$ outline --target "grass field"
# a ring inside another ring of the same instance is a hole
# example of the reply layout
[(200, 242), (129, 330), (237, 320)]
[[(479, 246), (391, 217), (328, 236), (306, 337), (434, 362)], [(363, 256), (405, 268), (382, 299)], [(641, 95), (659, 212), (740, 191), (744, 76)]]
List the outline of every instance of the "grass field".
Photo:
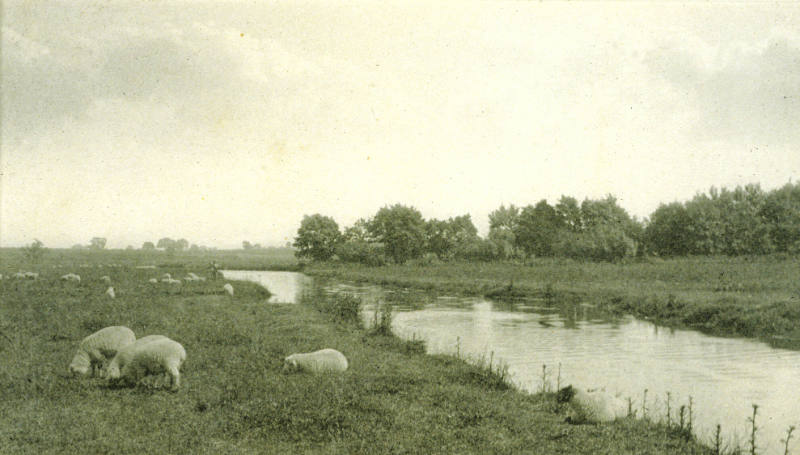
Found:
[(394, 286), (428, 289), (459, 295), (488, 295), (501, 300), (523, 299), (529, 297), (550, 297), (555, 303), (580, 301), (595, 304), (611, 312), (631, 314), (667, 325), (696, 328), (713, 334), (762, 338), (776, 345), (800, 347), (800, 263), (797, 259), (767, 256), (751, 258), (704, 257), (663, 260), (655, 259), (620, 264), (575, 262), (568, 260), (539, 259), (525, 265), (497, 263), (454, 263), (373, 267), (331, 263), (313, 264), (303, 270), (311, 275)]
[[(235, 281), (235, 298), (221, 293), (222, 282), (185, 283), (175, 288), (147, 283), (147, 279), (168, 272), (179, 278), (192, 271), (204, 276), (208, 256), (191, 260), (177, 256), (168, 260), (134, 258), (123, 252), (116, 258), (99, 255), (81, 258), (48, 254), (36, 268), (3, 251), (2, 274), (20, 269), (40, 271), (39, 280), (0, 280), (0, 354), (4, 360), (0, 375), (0, 454), (96, 453), (233, 453), (476, 453), (604, 453), (609, 454), (710, 453), (680, 432), (648, 421), (627, 419), (604, 425), (568, 425), (550, 395), (527, 395), (512, 388), (497, 373), (452, 357), (424, 355), (418, 343), (363, 329), (342, 315), (352, 314), (353, 299), (318, 295), (299, 305), (267, 305), (268, 292), (253, 284)], [(170, 392), (158, 381), (131, 388), (111, 388), (102, 380), (69, 378), (66, 369), (81, 338), (107, 325), (127, 325), (139, 335), (162, 334), (181, 342), (188, 352), (178, 392)], [(331, 346), (347, 354), (351, 369), (339, 375), (282, 374), (282, 358), (290, 353), (314, 350)], [(106, 299), (100, 276), (109, 275), (117, 292), (116, 300)], [(62, 283), (57, 278), (68, 271), (81, 274), (81, 284)], [(156, 269), (135, 269), (135, 264), (160, 264)]]

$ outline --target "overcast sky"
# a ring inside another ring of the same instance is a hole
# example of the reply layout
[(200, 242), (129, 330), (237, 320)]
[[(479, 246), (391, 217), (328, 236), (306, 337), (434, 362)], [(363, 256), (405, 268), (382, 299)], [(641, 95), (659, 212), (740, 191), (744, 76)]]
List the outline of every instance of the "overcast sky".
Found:
[(342, 228), (390, 203), (413, 205), (428, 219), (469, 214), (483, 235), (488, 229), (488, 213), (503, 204), (527, 205), (545, 199), (554, 204), (561, 195), (596, 199), (612, 193), (632, 216), (647, 217), (661, 202), (683, 201), (710, 188), (758, 182), (769, 191), (800, 176), (800, 6), (792, 3), (477, 3), (455, 2), (396, 3), (280, 2), (2, 2), (2, 92), (0, 245), (22, 245), (38, 237), (50, 248), (88, 242), (94, 236), (107, 237), (109, 247), (135, 246), (167, 236), (209, 246), (236, 247), (245, 241), (279, 245), (292, 240), (304, 214), (331, 215)]

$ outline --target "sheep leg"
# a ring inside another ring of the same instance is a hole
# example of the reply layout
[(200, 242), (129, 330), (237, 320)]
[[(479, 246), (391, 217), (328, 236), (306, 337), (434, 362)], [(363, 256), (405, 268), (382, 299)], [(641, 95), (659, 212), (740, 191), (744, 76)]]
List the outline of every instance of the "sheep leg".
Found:
[(180, 374), (178, 369), (176, 365), (172, 365), (167, 369), (167, 373), (170, 377), (170, 382), (172, 390), (176, 390), (179, 388), (180, 380)]

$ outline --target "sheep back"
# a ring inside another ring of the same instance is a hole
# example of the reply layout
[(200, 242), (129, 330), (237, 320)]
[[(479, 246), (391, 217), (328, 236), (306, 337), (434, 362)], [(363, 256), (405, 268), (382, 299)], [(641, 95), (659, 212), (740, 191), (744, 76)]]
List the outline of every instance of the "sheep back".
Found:
[(348, 366), (348, 362), (345, 356), (340, 352), (334, 349), (324, 349), (309, 353), (298, 353), (290, 355), (284, 359), (284, 371), (308, 371), (313, 373), (340, 372), (347, 370)]
[(166, 336), (160, 335), (150, 335), (138, 339), (133, 343), (121, 348), (109, 363), (107, 367), (106, 377), (110, 380), (115, 380), (120, 378), (121, 374), (121, 369), (130, 362), (133, 357), (135, 349), (143, 345), (157, 340), (168, 339)]

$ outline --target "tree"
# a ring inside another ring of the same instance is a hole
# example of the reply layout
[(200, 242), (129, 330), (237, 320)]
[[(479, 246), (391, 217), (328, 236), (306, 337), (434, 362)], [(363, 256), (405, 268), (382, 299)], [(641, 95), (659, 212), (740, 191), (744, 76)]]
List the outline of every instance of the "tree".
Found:
[(394, 206), (381, 208), (371, 221), (369, 227), (369, 231), (373, 238), (385, 245), (386, 254), (397, 263), (401, 264), (410, 259), (420, 257), (424, 251), (425, 245), (425, 223), (419, 211), (412, 207), (407, 207), (396, 203)]
[(562, 195), (555, 207), (554, 207), (557, 215), (560, 219), (563, 226), (567, 229), (573, 232), (581, 232), (583, 228), (580, 206), (575, 198)]
[(31, 263), (38, 263), (42, 258), (46, 249), (43, 246), (43, 242), (35, 238), (32, 243), (24, 247), (23, 248), (23, 254), (27, 261)]
[(434, 254), (440, 259), (449, 259), (465, 249), (467, 244), (477, 238), (477, 230), (471, 220), (471, 216), (467, 214), (454, 218), (450, 218), (446, 221), (434, 219), (429, 220), (425, 223), (426, 243), (428, 251)]
[(318, 214), (304, 216), (293, 245), (298, 250), (294, 253), (298, 257), (308, 257), (314, 260), (322, 261), (330, 259), (334, 255), (337, 244), (340, 242), (341, 236), (338, 225), (332, 218)]
[(360, 217), (352, 226), (345, 228), (343, 235), (343, 239), (346, 241), (356, 241), (369, 242), (373, 240), (370, 236), (369, 231), (369, 221), (368, 221)]
[(242, 240), (242, 249), (247, 250), (252, 249), (253, 247), (253, 245), (248, 241), (244, 240), (243, 242)]
[(173, 252), (176, 248), (176, 241), (170, 238), (162, 238), (157, 241), (156, 248), (163, 249), (169, 252)]
[(768, 194), (761, 209), (760, 214), (768, 225), (770, 239), (776, 251), (794, 253), (800, 252), (800, 183), (793, 185), (789, 183), (783, 187)]
[(178, 251), (182, 251), (188, 249), (189, 245), (189, 242), (185, 238), (181, 238), (175, 242), (175, 246)]
[(520, 213), (514, 233), (517, 246), (530, 256), (552, 256), (553, 252), (553, 246), (557, 233), (562, 227), (561, 220), (558, 216), (556, 210), (546, 202), (543, 198), (536, 206), (526, 206)]
[(106, 238), (98, 237), (94, 237), (90, 240), (90, 244), (88, 248), (96, 250), (101, 250), (105, 248), (106, 244)]
[(692, 253), (695, 242), (691, 230), (692, 221), (686, 208), (679, 201), (668, 204), (661, 204), (651, 216), (650, 221), (645, 230), (645, 237), (648, 250), (662, 256), (685, 255)]
[(149, 241), (147, 241), (143, 243), (141, 249), (144, 250), (153, 250), (155, 249), (155, 245), (151, 242)]
[(517, 256), (516, 237), (514, 233), (517, 227), (519, 216), (519, 209), (512, 204), (507, 209), (504, 205), (489, 214), (490, 228), (488, 236), (494, 246), (499, 249), (498, 254), (501, 258), (506, 259)]

